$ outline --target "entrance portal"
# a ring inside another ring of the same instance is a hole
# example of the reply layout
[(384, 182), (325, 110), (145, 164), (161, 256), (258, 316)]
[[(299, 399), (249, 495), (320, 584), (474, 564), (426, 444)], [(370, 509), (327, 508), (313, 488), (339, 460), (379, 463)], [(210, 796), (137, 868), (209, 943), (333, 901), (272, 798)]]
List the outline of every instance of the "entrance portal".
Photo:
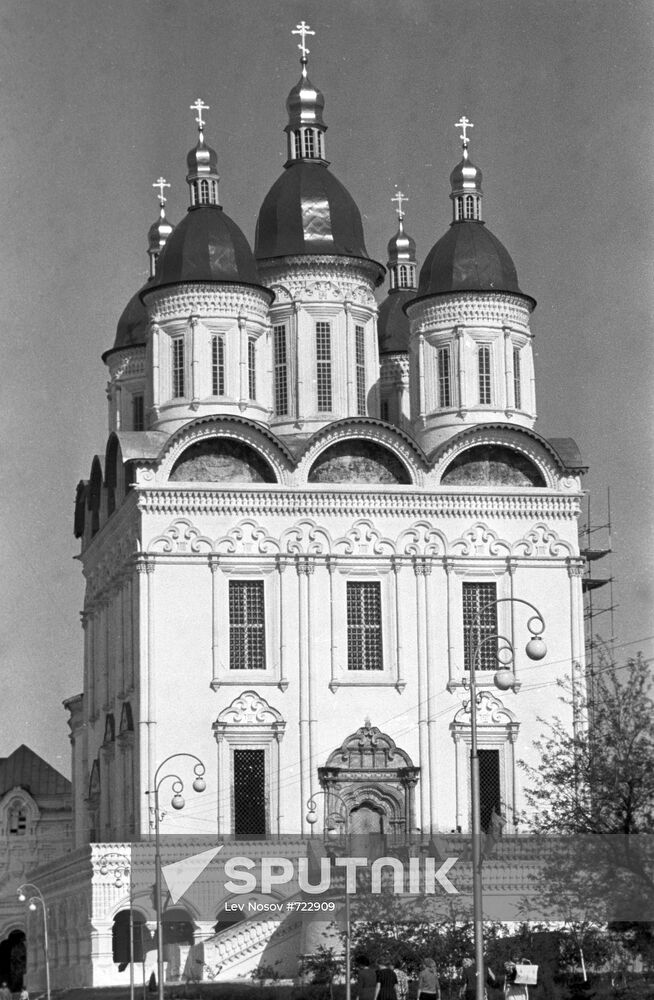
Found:
[(15, 929), (11, 931), (6, 939), (0, 942), (0, 984), (5, 983), (13, 993), (22, 990), (26, 964), (26, 940), (24, 931)]

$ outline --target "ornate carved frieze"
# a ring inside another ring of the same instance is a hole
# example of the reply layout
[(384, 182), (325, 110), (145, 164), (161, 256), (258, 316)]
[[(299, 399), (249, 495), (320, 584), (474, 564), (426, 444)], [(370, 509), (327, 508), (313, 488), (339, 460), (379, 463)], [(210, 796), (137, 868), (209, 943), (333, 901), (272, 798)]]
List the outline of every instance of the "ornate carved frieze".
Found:
[(246, 315), (260, 322), (266, 323), (269, 303), (269, 295), (253, 286), (249, 287), (211, 284), (178, 285), (177, 286), (152, 292), (148, 297), (148, 305), (151, 321), (157, 323), (175, 318), (187, 318), (191, 316), (203, 318)]
[(444, 327), (489, 325), (498, 327), (513, 326), (517, 328), (517, 332), (528, 334), (530, 308), (524, 299), (509, 294), (497, 295), (477, 293), (473, 296), (440, 296), (437, 300), (431, 299), (417, 302), (409, 306), (407, 311), (412, 324), (418, 331), (423, 332), (438, 326)]
[(452, 493), (419, 493), (399, 490), (379, 492), (365, 491), (279, 491), (269, 488), (262, 490), (181, 489), (165, 487), (139, 488), (138, 507), (142, 513), (167, 514), (171, 516), (218, 513), (234, 516), (280, 514), (311, 517), (344, 514), (349, 516), (384, 515), (449, 518), (476, 517), (528, 519), (542, 521), (554, 519), (575, 520), (580, 515), (580, 499), (577, 495), (563, 496), (532, 491), (519, 495)]
[(285, 257), (282, 265), (278, 260), (259, 262), (260, 271), (267, 286), (274, 290), (276, 304), (286, 301), (351, 301), (377, 311), (377, 304), (372, 292), (379, 274), (379, 266), (363, 259), (324, 255), (312, 255), (308, 257)]

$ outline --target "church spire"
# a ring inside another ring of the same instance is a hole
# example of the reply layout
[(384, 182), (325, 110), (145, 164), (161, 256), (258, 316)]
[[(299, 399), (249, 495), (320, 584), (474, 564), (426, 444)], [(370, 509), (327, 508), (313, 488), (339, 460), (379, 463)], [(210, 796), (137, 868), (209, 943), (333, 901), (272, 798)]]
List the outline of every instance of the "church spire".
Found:
[(150, 278), (154, 277), (158, 257), (174, 227), (168, 221), (165, 214), (165, 205), (167, 200), (164, 194), (164, 189), (170, 188), (170, 184), (161, 176), (152, 186), (159, 189), (159, 204), (160, 208), (159, 217), (150, 227), (148, 235), (148, 254), (150, 258)]
[(289, 122), (285, 129), (288, 137), (288, 155), (287, 166), (298, 160), (309, 160), (325, 162), (324, 136), (327, 129), (321, 117), (325, 102), (323, 94), (312, 85), (307, 74), (308, 55), (310, 51), (306, 45), (306, 38), (316, 33), (303, 21), (292, 31), (292, 35), (300, 35), (301, 40), (298, 44), (301, 54), (301, 78), (289, 94), (286, 104), (289, 117)]
[(469, 159), (468, 148), (470, 141), (467, 130), (475, 127), (465, 115), (453, 126), (461, 130), (460, 138), (462, 143), (463, 157), (459, 164), (455, 167), (450, 176), (451, 190), (450, 196), (453, 202), (453, 222), (469, 221), (481, 222), (482, 178), (482, 173)]
[(205, 122), (202, 116), (203, 111), (211, 109), (199, 97), (189, 109), (196, 112), (195, 120), (198, 126), (199, 139), (195, 148), (188, 153), (187, 160), (188, 173), (186, 178), (190, 189), (190, 206), (209, 205), (219, 206), (218, 189), (219, 176), (217, 169), (217, 156), (214, 150), (205, 144), (204, 133)]
[(390, 292), (405, 289), (416, 289), (416, 269), (415, 242), (409, 235), (405, 233), (403, 220), (405, 216), (403, 209), (403, 202), (409, 201), (407, 197), (398, 189), (391, 201), (397, 203), (396, 213), (399, 221), (398, 231), (388, 244), (388, 268), (389, 272)]

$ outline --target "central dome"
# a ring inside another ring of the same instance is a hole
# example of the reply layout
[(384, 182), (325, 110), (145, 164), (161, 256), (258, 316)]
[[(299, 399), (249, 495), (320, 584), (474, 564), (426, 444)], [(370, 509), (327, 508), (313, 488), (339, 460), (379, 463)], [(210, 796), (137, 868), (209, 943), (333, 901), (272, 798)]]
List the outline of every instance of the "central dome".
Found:
[(233, 282), (260, 285), (256, 263), (249, 245), (240, 228), (216, 205), (204, 205), (191, 208), (184, 219), (175, 227), (159, 257), (153, 287), (185, 282)]
[(481, 222), (465, 221), (452, 223), (450, 229), (433, 247), (425, 260), (420, 272), (418, 296), (459, 291), (501, 291), (523, 294), (519, 287), (516, 269), (512, 259), (505, 247)]
[(368, 258), (360, 213), (352, 197), (342, 184), (330, 173), (325, 164), (317, 161), (298, 160), (289, 165), (267, 194), (258, 216), (255, 240), (255, 257), (259, 259), (306, 254), (332, 254), (363, 258)]

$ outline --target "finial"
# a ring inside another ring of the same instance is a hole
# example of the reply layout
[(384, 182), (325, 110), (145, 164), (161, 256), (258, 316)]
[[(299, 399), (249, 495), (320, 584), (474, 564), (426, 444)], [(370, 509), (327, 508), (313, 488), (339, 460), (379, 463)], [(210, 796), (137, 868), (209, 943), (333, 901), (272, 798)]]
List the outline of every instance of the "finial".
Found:
[(403, 221), (405, 214), (402, 209), (402, 205), (403, 201), (409, 201), (408, 197), (406, 196), (398, 189), (395, 195), (391, 200), (393, 202), (397, 202), (397, 207), (396, 211), (400, 224)]
[(163, 209), (167, 200), (164, 194), (164, 188), (169, 188), (172, 186), (161, 176), (152, 186), (159, 189), (159, 203), (161, 208)]
[(211, 108), (207, 105), (199, 98), (198, 98), (195, 103), (190, 106), (190, 110), (194, 110), (198, 113), (195, 120), (198, 125), (198, 130), (202, 133), (205, 122), (202, 117), (202, 112)]
[(306, 76), (306, 72), (307, 58), (310, 52), (305, 43), (306, 38), (308, 35), (315, 36), (315, 31), (311, 30), (309, 25), (303, 21), (295, 27), (297, 28), (292, 30), (292, 35), (301, 35), (301, 42), (297, 44), (302, 54), (301, 57), (302, 72), (303, 76)]
[(459, 121), (453, 126), (461, 129), (462, 133), (460, 136), (463, 146), (464, 158), (467, 158), (467, 150), (470, 140), (467, 134), (467, 129), (475, 127), (464, 114)]

